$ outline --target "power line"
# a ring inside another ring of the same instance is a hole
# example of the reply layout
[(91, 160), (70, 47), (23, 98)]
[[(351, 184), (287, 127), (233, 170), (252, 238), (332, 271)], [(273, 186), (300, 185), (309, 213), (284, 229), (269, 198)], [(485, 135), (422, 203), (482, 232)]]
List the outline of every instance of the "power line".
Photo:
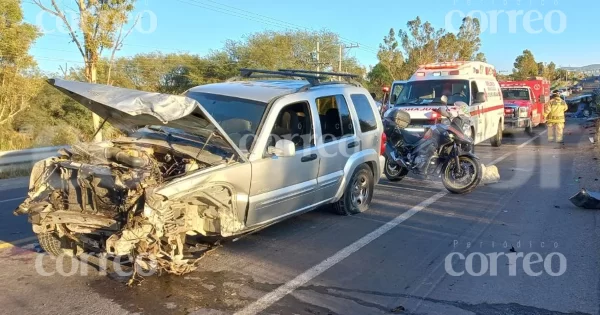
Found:
[[(132, 44), (123, 43), (122, 45), (125, 46), (139, 47), (150, 48), (157, 50), (163, 50), (178, 51), (176, 52), (182, 51), (186, 51), (181, 49), (167, 48), (151, 46), (144, 45)], [(72, 37), (70, 35), (56, 34), (46, 33), (42, 33), (43, 35), (54, 36), (71, 39), (72, 41)]]
[[(277, 19), (271, 17), (256, 13), (243, 9), (232, 6), (225, 4), (220, 3), (216, 1), (210, 0), (204, 0), (205, 2), (209, 2), (217, 4), (221, 6), (226, 7), (243, 12), (245, 12), (257, 16), (289, 25), (298, 29), (315, 30), (308, 27), (295, 24), (285, 21)], [(378, 52), (378, 49), (371, 46), (366, 45), (359, 43), (355, 41), (338, 35), (341, 40), (350, 43), (357, 43), (357, 47), (359, 45), (365, 48), (368, 48)], [(189, 0), (192, 1), (198, 1), (196, 0)]]
[[(285, 29), (298, 30), (315, 30), (310, 28), (302, 26), (297, 25), (287, 22), (251, 12), (246, 10), (233, 7), (228, 5), (220, 4), (225, 7), (233, 8), (236, 10), (244, 12), (249, 14), (247, 14), (229, 11), (223, 8), (208, 4), (198, 2), (198, 0), (177, 0), (178, 1), (190, 5), (203, 8), (225, 14), (241, 18), (250, 20), (264, 24), (274, 26)], [(348, 43), (357, 43), (357, 42), (347, 39), (338, 35), (340, 41)], [(371, 53), (376, 53), (379, 51), (372, 49), (360, 48)], [(360, 46), (367, 47), (371, 46), (362, 45)], [(271, 20), (271, 21), (264, 20), (265, 18)], [(219, 2), (211, 1), (210, 2), (217, 3)], [(255, 16), (262, 17), (262, 19), (257, 17)]]

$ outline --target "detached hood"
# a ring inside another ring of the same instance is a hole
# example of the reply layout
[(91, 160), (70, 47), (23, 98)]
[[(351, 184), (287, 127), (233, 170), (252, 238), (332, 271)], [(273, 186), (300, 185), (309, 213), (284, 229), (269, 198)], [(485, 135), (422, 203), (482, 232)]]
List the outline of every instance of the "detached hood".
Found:
[(171, 128), (178, 129), (205, 139), (214, 133), (218, 136), (211, 139), (211, 143), (220, 145), (225, 149), (229, 149), (240, 157), (244, 158), (240, 150), (227, 135), (214, 119), (197, 101), (185, 96), (148, 92), (105, 85), (65, 80), (55, 78), (48, 80), (48, 83), (80, 103), (115, 127), (127, 133), (149, 125), (160, 125)]
[(531, 105), (531, 102), (527, 100), (504, 100), (504, 105), (507, 106), (514, 106), (525, 107)]

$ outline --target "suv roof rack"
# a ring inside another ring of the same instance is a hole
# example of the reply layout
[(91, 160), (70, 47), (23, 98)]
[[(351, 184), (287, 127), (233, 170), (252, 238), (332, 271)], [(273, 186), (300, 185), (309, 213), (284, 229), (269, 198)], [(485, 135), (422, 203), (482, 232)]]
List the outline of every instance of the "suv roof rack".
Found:
[[(270, 78), (277, 77), (298, 78), (305, 79), (309, 84), (301, 88), (300, 90), (319, 85), (328, 84), (351, 83), (362, 88), (361, 84), (351, 79), (359, 76), (347, 73), (344, 73), (303, 70), (290, 69), (268, 70), (256, 69), (240, 68), (240, 75), (227, 80), (227, 82), (231, 82), (246, 78)], [(320, 76), (337, 76), (347, 78), (347, 82), (330, 81), (324, 82), (320, 81), (325, 78)]]
[(353, 78), (357, 78), (358, 76), (353, 74), (347, 73), (336, 72), (316, 71), (305, 70), (289, 69), (280, 69), (277, 71), (286, 72), (287, 72), (299, 74), (312, 74), (330, 76), (348, 77)]
[(289, 69), (279, 69), (278, 71), (291, 73), (296, 74), (308, 74), (320, 76), (320, 75), (327, 76), (336, 76), (340, 78), (345, 78), (345, 82), (335, 81), (329, 81), (325, 83), (319, 83), (322, 84), (334, 84), (347, 83), (352, 84), (358, 87), (362, 87), (362, 84), (353, 79), (358, 78), (358, 75), (347, 73), (338, 72), (316, 71), (305, 70)]
[[(307, 80), (311, 86), (319, 84), (319, 79), (317, 76), (303, 73), (293, 73), (281, 71), (264, 70), (260, 69), (256, 69), (240, 68), (240, 75), (227, 80), (227, 82), (236, 81), (245, 78), (251, 78), (249, 77), (258, 78), (268, 78), (279, 77), (296, 78), (301, 78)], [(257, 76), (253, 74), (260, 74)]]

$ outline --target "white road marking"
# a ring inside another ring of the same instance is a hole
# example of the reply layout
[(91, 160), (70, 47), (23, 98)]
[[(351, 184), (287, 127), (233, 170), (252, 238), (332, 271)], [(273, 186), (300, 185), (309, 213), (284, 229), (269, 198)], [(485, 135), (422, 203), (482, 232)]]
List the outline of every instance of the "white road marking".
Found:
[(417, 213), (449, 193), (443, 191), (427, 199), (416, 206), (398, 216), (392, 220), (348, 246), (337, 252), (337, 253), (301, 274), (292, 280), (274, 290), (235, 314), (237, 315), (248, 314), (257, 314), (270, 306), (299, 287), (305, 284), (349, 256), (370, 243)]
[[(517, 150), (523, 148), (525, 146), (529, 144), (539, 138), (539, 137), (547, 132), (547, 130), (544, 130), (534, 137), (521, 144), (517, 146)], [(516, 151), (516, 150), (514, 151), (508, 152), (491, 162), (489, 165), (494, 165), (500, 162), (505, 159)]]
[[(254, 315), (260, 313), (298, 288), (302, 286), (318, 276), (346, 258), (386, 233), (425, 208), (448, 194), (448, 191), (441, 191), (393, 219), (382, 226), (339, 251), (335, 254), (324, 260), (273, 291), (268, 293), (233, 315)], [(545, 130), (517, 147), (519, 149), (529, 144), (546, 132)], [(497, 164), (518, 150), (515, 150), (500, 157), (492, 162), (491, 165)]]
[(2, 200), (0, 200), (0, 203), (11, 202), (9, 201), (23, 200), (26, 198), (24, 197), (19, 197), (15, 198)]
[(16, 246), (23, 247), (22, 245), (27, 244), (26, 246), (38, 241), (38, 238), (35, 236), (31, 236), (33, 237), (29, 237), (13, 241), (0, 241), (0, 249), (2, 249), (11, 248)]

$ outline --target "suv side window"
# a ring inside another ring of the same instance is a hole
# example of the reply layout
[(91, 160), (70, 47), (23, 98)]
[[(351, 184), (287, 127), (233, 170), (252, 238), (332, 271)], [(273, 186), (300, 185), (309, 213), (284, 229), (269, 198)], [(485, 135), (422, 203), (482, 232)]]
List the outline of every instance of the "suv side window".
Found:
[(362, 94), (352, 94), (351, 98), (356, 110), (358, 117), (360, 125), (361, 132), (365, 133), (377, 129), (377, 122), (373, 111), (371, 105), (368, 100), (366, 96)]
[(337, 140), (345, 136), (354, 134), (354, 129), (347, 103), (343, 95), (332, 95), (334, 96), (329, 96), (318, 98), (316, 100), (321, 126), (322, 135), (325, 143)]
[(300, 102), (298, 103), (290, 104), (282, 108), (278, 115), (270, 135), (269, 138), (268, 146), (274, 146), (277, 141), (281, 139), (291, 140), (295, 145), (297, 151), (315, 146), (314, 137), (314, 131), (311, 116), (310, 105), (306, 102)]

